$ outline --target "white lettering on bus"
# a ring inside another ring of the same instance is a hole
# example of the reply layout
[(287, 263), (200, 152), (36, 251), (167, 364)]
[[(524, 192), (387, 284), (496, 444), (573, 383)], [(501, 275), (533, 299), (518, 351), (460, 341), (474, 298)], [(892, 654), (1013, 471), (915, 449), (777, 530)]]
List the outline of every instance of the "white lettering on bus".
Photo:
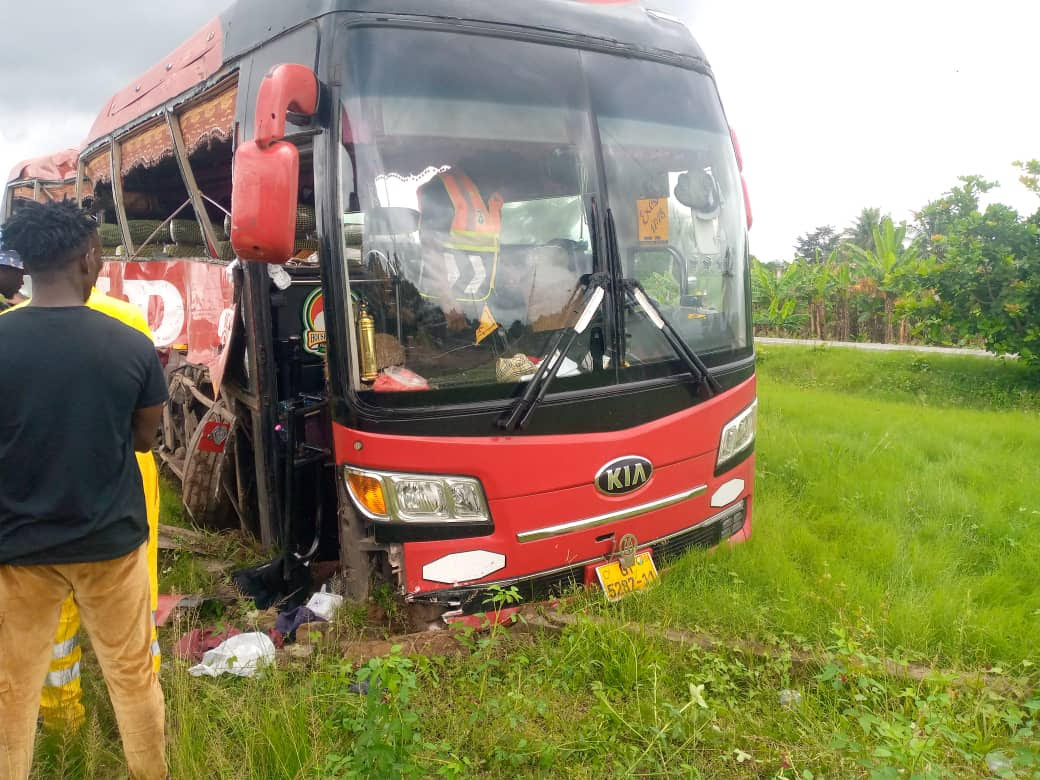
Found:
[(174, 284), (164, 280), (123, 280), (123, 289), (127, 299), (148, 316), (150, 299), (155, 296), (162, 300), (162, 320), (157, 324), (149, 323), (153, 330), (156, 347), (167, 347), (173, 344), (181, 333), (185, 322), (184, 302), (180, 292)]

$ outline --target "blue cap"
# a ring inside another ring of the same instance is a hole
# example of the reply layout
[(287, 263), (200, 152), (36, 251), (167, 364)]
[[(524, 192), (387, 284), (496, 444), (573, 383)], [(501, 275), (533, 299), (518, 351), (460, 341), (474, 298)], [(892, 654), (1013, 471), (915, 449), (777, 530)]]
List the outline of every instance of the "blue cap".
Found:
[(14, 268), (20, 270), (24, 270), (24, 266), (20, 257), (17, 253), (12, 250), (4, 250), (2, 247), (2, 231), (0, 231), (0, 266), (5, 266)]
[(20, 256), (16, 252), (12, 251), (0, 250), (0, 266), (11, 267), (20, 270), (25, 270)]

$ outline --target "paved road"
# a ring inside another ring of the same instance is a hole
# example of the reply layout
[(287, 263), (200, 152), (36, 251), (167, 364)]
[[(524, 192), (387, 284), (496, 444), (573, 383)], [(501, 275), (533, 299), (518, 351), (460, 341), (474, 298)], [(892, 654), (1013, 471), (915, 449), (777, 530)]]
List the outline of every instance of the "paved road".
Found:
[[(999, 356), (994, 353), (977, 349), (928, 346), (833, 341), (808, 340), (766, 337), (755, 337), (756, 344), (775, 345), (802, 346), (813, 347), (819, 346), (836, 347), (875, 351), (903, 351), (960, 355), (994, 358)], [(1016, 355), (1009, 355), (1008, 358), (1017, 359)]]

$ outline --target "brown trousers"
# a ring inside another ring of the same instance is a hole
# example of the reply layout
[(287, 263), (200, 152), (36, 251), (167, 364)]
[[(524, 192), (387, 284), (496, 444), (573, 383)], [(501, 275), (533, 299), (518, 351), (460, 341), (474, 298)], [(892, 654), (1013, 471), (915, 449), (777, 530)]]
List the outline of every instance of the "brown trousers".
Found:
[(165, 757), (165, 702), (152, 659), (152, 617), (146, 546), (139, 549), (119, 559), (93, 563), (35, 566), (0, 565), (0, 780), (25, 780), (30, 774), (42, 686), (51, 657), (51, 646), (64, 600), (72, 592), (102, 670), (116, 716), (130, 773), (137, 780), (161, 780), (167, 776)]

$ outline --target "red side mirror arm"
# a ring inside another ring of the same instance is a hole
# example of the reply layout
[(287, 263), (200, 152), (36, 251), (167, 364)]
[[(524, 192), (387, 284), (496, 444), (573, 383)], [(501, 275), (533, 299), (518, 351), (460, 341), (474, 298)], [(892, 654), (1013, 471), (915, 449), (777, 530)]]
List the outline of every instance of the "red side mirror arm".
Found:
[(261, 83), (257, 97), (254, 132), (254, 142), (263, 149), (285, 136), (286, 118), (288, 112), (311, 116), (317, 111), (319, 91), (318, 79), (310, 68), (297, 64), (282, 64), (271, 69)]
[(294, 248), (299, 179), (299, 152), (293, 144), (284, 140), (288, 112), (312, 116), (317, 111), (319, 92), (318, 77), (308, 68), (298, 64), (283, 64), (272, 68), (261, 83), (257, 98), (253, 140), (240, 143), (235, 153), (232, 189), (232, 218), (231, 243), (238, 257), (244, 260), (282, 263), (291, 256)]

